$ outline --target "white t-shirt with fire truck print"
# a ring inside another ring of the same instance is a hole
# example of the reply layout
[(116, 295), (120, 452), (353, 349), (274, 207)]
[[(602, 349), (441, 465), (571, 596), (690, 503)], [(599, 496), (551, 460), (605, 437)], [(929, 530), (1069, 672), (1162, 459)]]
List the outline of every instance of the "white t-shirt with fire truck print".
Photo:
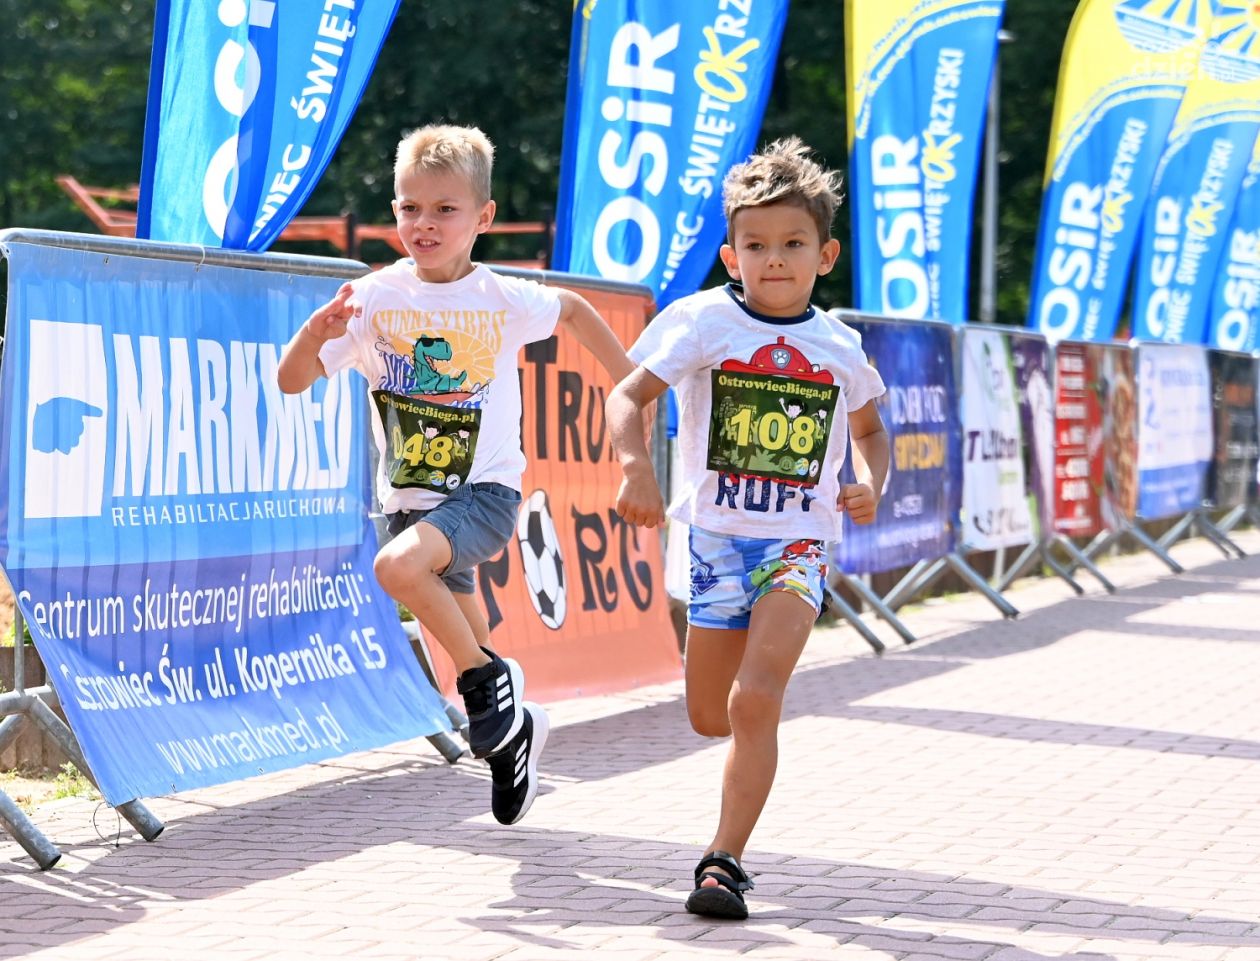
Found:
[(671, 517), (709, 531), (753, 537), (840, 540), (843, 514), (836, 510), (840, 471), (848, 446), (848, 414), (885, 392), (883, 382), (862, 351), (859, 333), (812, 305), (799, 318), (766, 317), (747, 308), (737, 285), (725, 285), (675, 301), (651, 322), (629, 353), (633, 360), (676, 389), (679, 411), (678, 441), (683, 472), (669, 511)]

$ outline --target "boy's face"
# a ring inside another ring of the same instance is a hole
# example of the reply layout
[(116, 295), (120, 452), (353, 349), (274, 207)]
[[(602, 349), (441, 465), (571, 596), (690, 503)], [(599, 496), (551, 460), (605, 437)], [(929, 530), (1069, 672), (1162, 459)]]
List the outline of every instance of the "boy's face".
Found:
[(742, 209), (735, 214), (732, 232), (733, 244), (723, 245), (719, 254), (730, 276), (743, 284), (745, 301), (750, 309), (769, 316), (790, 317), (803, 313), (808, 308), (816, 278), (832, 269), (839, 254), (839, 243), (834, 238), (820, 244), (816, 225), (806, 209), (793, 204), (774, 204)]
[(401, 243), (415, 262), (415, 273), (421, 280), (437, 283), (453, 282), (472, 271), (471, 252), (475, 239), (490, 227), (495, 211), (495, 202), (480, 203), (467, 179), (458, 173), (447, 171), (411, 171), (396, 178), (396, 198), (392, 204)]

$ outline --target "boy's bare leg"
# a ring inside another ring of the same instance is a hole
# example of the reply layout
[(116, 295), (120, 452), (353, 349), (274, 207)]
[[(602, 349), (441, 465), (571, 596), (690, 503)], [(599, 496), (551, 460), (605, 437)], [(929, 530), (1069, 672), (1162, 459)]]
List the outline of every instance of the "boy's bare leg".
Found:
[[(769, 796), (777, 768), (778, 752), (777, 733), (785, 690), (816, 619), (816, 612), (799, 597), (777, 590), (766, 595), (754, 605), (743, 654), (730, 690), (727, 709), (732, 740), (724, 771), (720, 821), (716, 835), (705, 854), (722, 849), (742, 861), (744, 850)], [(719, 882), (705, 878), (703, 886), (714, 886)]]
[(719, 629), (688, 626), (685, 650), (685, 672), (686, 702), (690, 723), (696, 732), (707, 737), (728, 737), (731, 733), (728, 709), (730, 692), (744, 655), (748, 633), (746, 629)]
[(482, 648), (493, 649), (489, 639), (490, 631), (488, 623), (475, 594), (465, 594), (452, 591), (451, 595), (460, 609), (474, 636), (477, 645)]
[[(400, 533), (381, 549), (376, 558), (375, 573), (385, 592), (407, 607), (451, 658), (458, 674), (490, 662), (478, 643), (488, 637), (488, 629), (479, 637), (476, 627), (485, 625), (484, 617), (477, 611), (477, 622), (471, 619), (464, 606), (442, 581), (437, 572), (445, 570), (452, 557), (451, 547), (445, 536), (434, 526), (421, 521)], [(467, 595), (469, 602), (475, 607), (474, 595)]]

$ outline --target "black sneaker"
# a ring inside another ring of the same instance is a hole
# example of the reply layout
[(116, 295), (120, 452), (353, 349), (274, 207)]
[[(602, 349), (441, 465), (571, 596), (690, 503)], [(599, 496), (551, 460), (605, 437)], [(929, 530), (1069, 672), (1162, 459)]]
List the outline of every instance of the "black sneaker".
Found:
[(491, 660), (489, 664), (463, 672), (457, 680), (457, 689), (463, 697), (469, 721), (468, 744), (474, 757), (484, 758), (506, 747), (521, 729), (525, 717), (521, 702), (524, 686), (523, 674), (517, 662), (509, 658), (502, 658), (487, 650)]
[(537, 764), (549, 732), (549, 719), (543, 707), (531, 702), (525, 702), (525, 720), (521, 731), (506, 749), (489, 757), (488, 761), (492, 775), (492, 813), (501, 824), (513, 824), (520, 820), (530, 808), (536, 796), (538, 788)]

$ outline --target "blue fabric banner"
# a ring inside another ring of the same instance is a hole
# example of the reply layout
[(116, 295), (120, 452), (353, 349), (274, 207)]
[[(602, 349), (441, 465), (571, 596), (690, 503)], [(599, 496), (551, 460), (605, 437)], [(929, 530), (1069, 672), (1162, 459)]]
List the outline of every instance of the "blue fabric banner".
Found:
[(1225, 350), (1249, 352), (1260, 348), (1260, 139), (1258, 139), (1235, 203), (1233, 217), (1228, 226), (1224, 252), (1216, 275), (1207, 328), (1207, 344)]
[(1138, 474), (1137, 516), (1151, 521), (1187, 512), (1204, 504), (1208, 469), (1213, 456), (1213, 416), (1207, 350), (1200, 346), (1144, 343), (1137, 350)]
[(362, 5), (331, 1), (281, 5), (273, 0), (225, 0), (221, 3), (198, 3), (191, 0), (157, 0), (136, 237), (235, 249), (266, 250), (304, 205), (331, 158), (357, 106), (397, 10), (398, 0)]
[(746, 0), (737, 7), (724, 0), (603, 0), (575, 3), (555, 245), (552, 263), (557, 270), (648, 285), (660, 307), (697, 290), (708, 276), (725, 235), (720, 189), (727, 170), (753, 152), (769, 91), (788, 4), (787, 0)]
[(855, 301), (857, 309), (887, 316), (943, 319), (959, 325), (968, 319), (968, 280), (973, 204), (988, 94), (1005, 2), (990, 0), (846, 0), (846, 15), (849, 79), (849, 129)]
[(10, 288), (1, 388), (6, 398), (0, 432), (0, 563), (102, 793), (112, 803), (223, 782), (444, 730), (445, 714), (408, 646), (395, 606), (377, 587), (372, 569), (376, 538), (368, 518), (365, 392), (344, 373), (297, 396), (282, 395), (274, 382), (279, 353), (300, 320), (337, 290), (338, 280), (11, 244), (7, 248)]
[(1209, 36), (1163, 152), (1144, 214), (1136, 262), (1132, 323), (1133, 336), (1142, 340), (1203, 344), (1220, 261), (1228, 241), (1228, 227), (1260, 128), (1260, 50), (1256, 49), (1257, 33), (1252, 5), (1233, 2), (1218, 3)]
[(1128, 286), (1127, 279), (1141, 217), (1165, 143), (1198, 60), (1210, 19), (1210, 4), (1170, 4), (1157, 0), (1081, 0), (1066, 40), (1057, 93), (1033, 277), (1028, 324), (1054, 342), (1064, 339), (1107, 341), (1113, 337)]
[[(875, 523), (864, 526), (853, 525), (846, 515), (843, 537), (836, 548), (835, 562), (845, 573), (877, 573), (944, 556), (955, 548), (962, 483), (958, 397), (955, 386), (951, 328), (942, 323), (890, 323), (844, 317), (845, 321), (861, 333), (863, 349), (889, 388), (876, 402), (889, 434), (892, 455), (889, 476)], [(847, 483), (853, 482), (853, 466), (848, 460), (843, 468)]]

